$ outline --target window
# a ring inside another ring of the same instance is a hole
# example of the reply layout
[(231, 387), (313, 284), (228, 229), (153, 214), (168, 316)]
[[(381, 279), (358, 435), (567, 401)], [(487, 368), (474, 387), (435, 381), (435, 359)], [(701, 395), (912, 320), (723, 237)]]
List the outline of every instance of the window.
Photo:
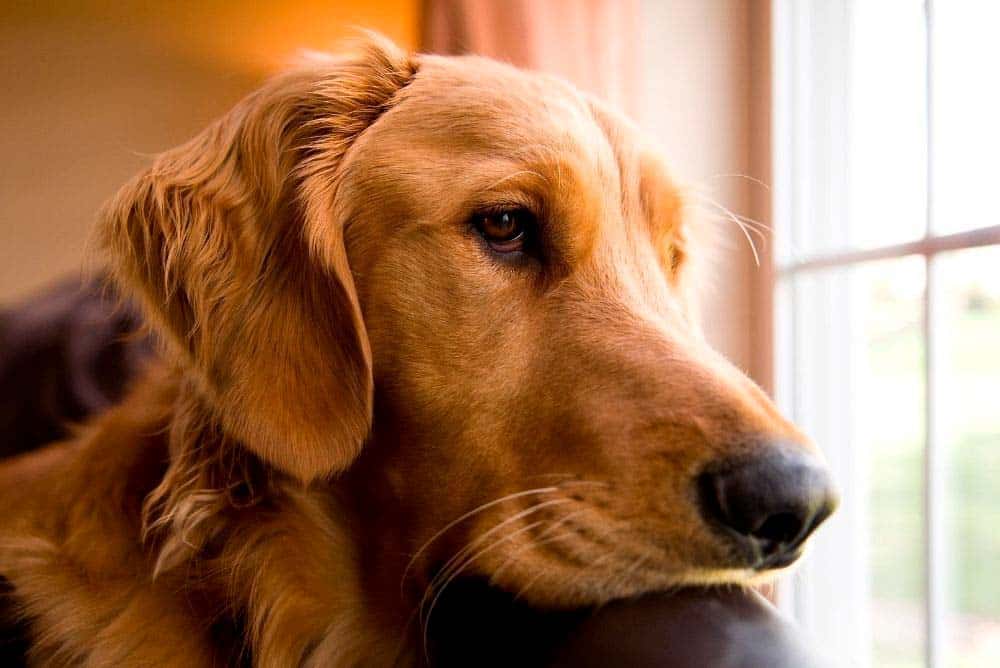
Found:
[(823, 531), (782, 600), (840, 666), (1000, 666), (1000, 208), (990, 200), (1000, 188), (1000, 38), (1000, 3), (971, 0), (878, 0), (775, 0), (773, 15), (773, 123), (775, 256), (777, 267), (775, 322), (776, 393), (780, 404), (823, 448), (843, 492), (842, 509)]

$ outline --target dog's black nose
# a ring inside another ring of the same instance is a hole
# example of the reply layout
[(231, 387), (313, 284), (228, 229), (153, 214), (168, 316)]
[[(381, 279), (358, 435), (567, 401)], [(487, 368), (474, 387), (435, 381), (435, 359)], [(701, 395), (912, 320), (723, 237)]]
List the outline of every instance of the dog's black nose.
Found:
[(721, 527), (743, 545), (751, 555), (755, 568), (770, 568), (788, 565), (798, 556), (798, 549), (806, 539), (837, 507), (838, 498), (830, 477), (823, 465), (807, 453), (781, 449), (765, 455), (721, 464), (710, 468), (697, 479), (703, 515), (711, 522)]

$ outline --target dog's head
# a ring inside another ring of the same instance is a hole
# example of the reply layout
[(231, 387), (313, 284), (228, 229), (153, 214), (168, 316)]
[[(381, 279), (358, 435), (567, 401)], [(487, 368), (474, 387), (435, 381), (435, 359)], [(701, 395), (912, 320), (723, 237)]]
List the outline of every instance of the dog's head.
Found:
[(360, 512), (386, 533), (382, 559), (414, 557), (411, 570), (426, 575), (478, 574), (543, 605), (585, 603), (686, 582), (744, 581), (793, 561), (807, 536), (831, 511), (836, 501), (815, 450), (754, 384), (707, 345), (697, 324), (689, 288), (690, 232), (680, 192), (631, 124), (558, 80), (476, 58), (413, 57), (374, 40), (352, 57), (312, 65), (274, 80), (190, 143), (162, 156), (108, 206), (102, 228), (119, 279), (140, 297), (156, 326), (166, 335), (222, 429), (275, 469), (314, 486), (337, 474), (363, 499)]

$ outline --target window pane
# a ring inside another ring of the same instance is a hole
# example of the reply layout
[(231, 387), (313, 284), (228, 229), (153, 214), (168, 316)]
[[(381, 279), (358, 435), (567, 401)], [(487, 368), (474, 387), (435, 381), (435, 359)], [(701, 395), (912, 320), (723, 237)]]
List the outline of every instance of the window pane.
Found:
[(923, 235), (926, 229), (926, 24), (922, 0), (879, 0), (852, 3), (851, 66), (848, 141), (848, 199), (849, 205), (847, 247), (867, 248), (913, 240)]
[(983, 211), (982, 200), (995, 190), (996, 158), (1000, 153), (1000, 87), (997, 83), (1000, 72), (1000, 42), (997, 38), (997, 29), (1000, 24), (1000, 3), (988, 0), (947, 0), (933, 3), (933, 83), (934, 225), (936, 233), (949, 233), (1000, 223), (1000, 216), (991, 211)]
[(938, 309), (933, 337), (940, 358), (936, 369), (939, 433), (947, 468), (945, 512), (948, 555), (946, 588), (948, 603), (946, 665), (959, 667), (1000, 666), (1000, 270), (1000, 246), (948, 253), (936, 260), (934, 271)]
[(793, 392), (781, 392), (792, 401), (796, 421), (823, 447), (842, 489), (842, 509), (820, 533), (800, 582), (815, 599), (798, 602), (807, 613), (805, 623), (834, 653), (834, 665), (921, 667), (924, 654), (924, 567), (923, 458), (924, 349), (922, 334), (924, 259), (908, 257), (827, 271), (803, 273), (794, 277), (791, 301), (794, 348)]
[(922, 667), (924, 650), (925, 562), (924, 503), (924, 356), (923, 323), (924, 259), (918, 256), (855, 268), (860, 278), (859, 298), (865, 319), (865, 339), (857, 342), (862, 362), (856, 389), (858, 406), (856, 445), (868, 454), (870, 465), (867, 489), (871, 520), (871, 605), (874, 666)]
[(905, 242), (920, 238), (926, 230), (926, 23), (922, 0), (879, 0), (875, 2), (834, 2), (814, 0), (780, 4), (777, 28), (779, 42), (784, 31), (795, 37), (783, 41), (775, 75), (779, 86), (774, 119), (782, 129), (777, 139), (776, 212), (782, 226), (776, 238), (778, 262), (787, 264), (833, 253)]

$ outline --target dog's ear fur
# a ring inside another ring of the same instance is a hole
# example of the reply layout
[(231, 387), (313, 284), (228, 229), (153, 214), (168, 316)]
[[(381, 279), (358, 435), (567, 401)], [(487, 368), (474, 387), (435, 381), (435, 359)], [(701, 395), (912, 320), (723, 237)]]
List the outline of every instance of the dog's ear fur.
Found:
[(140, 299), (152, 324), (178, 352), (196, 378), (223, 429), (269, 463), (304, 482), (343, 470), (355, 459), (370, 428), (373, 397), (371, 354), (343, 242), (345, 221), (333, 219), (339, 163), (358, 135), (377, 120), (415, 73), (414, 61), (390, 43), (371, 37), (353, 57), (316, 63), (274, 79), (185, 145), (161, 155), (107, 205), (100, 219), (101, 240), (109, 255), (116, 280)]

